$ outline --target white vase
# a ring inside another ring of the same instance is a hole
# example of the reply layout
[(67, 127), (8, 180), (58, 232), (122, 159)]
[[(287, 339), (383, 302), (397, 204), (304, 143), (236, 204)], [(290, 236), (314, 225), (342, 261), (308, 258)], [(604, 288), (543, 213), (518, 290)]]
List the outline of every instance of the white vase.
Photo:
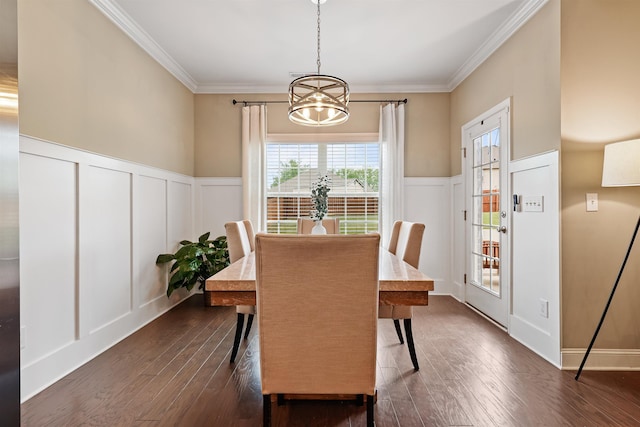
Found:
[(322, 223), (322, 220), (316, 220), (315, 223), (314, 227), (311, 230), (311, 234), (321, 235), (322, 234), (327, 234), (327, 232), (325, 228)]

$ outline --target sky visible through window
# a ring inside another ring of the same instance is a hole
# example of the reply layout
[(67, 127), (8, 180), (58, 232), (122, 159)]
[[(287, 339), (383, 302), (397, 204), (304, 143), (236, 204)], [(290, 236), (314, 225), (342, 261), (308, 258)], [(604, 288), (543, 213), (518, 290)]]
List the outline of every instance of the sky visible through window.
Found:
[(496, 147), (500, 146), (499, 137), (499, 128), (495, 129), (482, 135), (481, 138), (482, 138), (482, 142), (481, 143), (483, 147), (487, 147), (490, 145)]

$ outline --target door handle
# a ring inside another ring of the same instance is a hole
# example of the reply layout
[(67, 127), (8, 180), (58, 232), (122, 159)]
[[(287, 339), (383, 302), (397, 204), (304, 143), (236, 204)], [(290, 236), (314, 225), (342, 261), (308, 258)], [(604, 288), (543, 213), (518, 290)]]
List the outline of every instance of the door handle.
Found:
[(507, 227), (505, 226), (502, 226), (498, 227), (497, 231), (504, 233), (508, 232), (507, 231)]

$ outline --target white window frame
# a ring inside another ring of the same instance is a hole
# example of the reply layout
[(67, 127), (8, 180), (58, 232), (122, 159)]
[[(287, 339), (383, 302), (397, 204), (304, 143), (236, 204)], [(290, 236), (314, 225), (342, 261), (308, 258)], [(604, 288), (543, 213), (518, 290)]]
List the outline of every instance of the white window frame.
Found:
[[(306, 133), (302, 134), (296, 133), (272, 133), (266, 135), (265, 146), (263, 147), (264, 157), (264, 162), (266, 163), (266, 144), (284, 144), (288, 143), (295, 144), (318, 144), (341, 143), (351, 144), (354, 143), (375, 143), (380, 144), (379, 133), (330, 133), (314, 134)], [(379, 200), (383, 197), (381, 185), (378, 191), (378, 230), (382, 232), (382, 214), (380, 211), (383, 207)], [(266, 190), (262, 202), (265, 207), (264, 211), (262, 220), (266, 227), (268, 213), (266, 207), (267, 195)], [(264, 174), (266, 174), (266, 165), (263, 166)], [(379, 172), (383, 174), (382, 167)]]

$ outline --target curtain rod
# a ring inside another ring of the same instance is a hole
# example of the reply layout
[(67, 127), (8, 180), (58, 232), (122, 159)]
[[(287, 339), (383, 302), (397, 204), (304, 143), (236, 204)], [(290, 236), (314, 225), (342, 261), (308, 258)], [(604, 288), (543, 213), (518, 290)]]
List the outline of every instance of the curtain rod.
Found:
[[(243, 101), (245, 100), (239, 101), (233, 98), (233, 105), (239, 104), (243, 104), (243, 106), (254, 105), (260, 105), (274, 103), (289, 103), (289, 100), (275, 100), (253, 101)], [(393, 103), (402, 104), (400, 103), (407, 104), (409, 100), (406, 98), (401, 100), (350, 100), (349, 103)]]

